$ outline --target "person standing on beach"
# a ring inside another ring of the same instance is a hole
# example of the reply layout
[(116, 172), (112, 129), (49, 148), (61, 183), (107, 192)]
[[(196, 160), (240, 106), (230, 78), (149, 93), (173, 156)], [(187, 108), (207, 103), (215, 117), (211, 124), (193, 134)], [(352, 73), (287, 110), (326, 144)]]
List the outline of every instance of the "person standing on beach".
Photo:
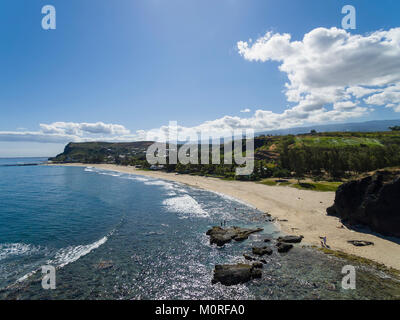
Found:
[(327, 248), (331, 248), (327, 245), (326, 241), (327, 243), (327, 238), (325, 235), (324, 237), (320, 237), (321, 241), (322, 239), (321, 244), (321, 246)]

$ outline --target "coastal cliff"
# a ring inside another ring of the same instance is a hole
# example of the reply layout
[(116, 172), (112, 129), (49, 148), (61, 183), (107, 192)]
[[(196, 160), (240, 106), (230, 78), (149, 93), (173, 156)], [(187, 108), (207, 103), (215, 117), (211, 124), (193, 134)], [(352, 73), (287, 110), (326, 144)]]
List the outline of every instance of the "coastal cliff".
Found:
[(328, 215), (332, 215), (341, 218), (343, 222), (352, 225), (363, 225), (368, 226), (371, 230), (379, 233), (383, 235), (400, 237), (400, 171), (390, 171), (384, 170), (358, 180), (347, 182), (340, 186), (337, 191), (335, 201), (333, 206), (327, 209)]
[(146, 151), (149, 146), (155, 142), (149, 141), (138, 141), (140, 142), (119, 143), (97, 142), (71, 143), (67, 144), (63, 152), (55, 157), (48, 159), (55, 163), (101, 163), (124, 164), (127, 159), (134, 158), (137, 160), (145, 160)]

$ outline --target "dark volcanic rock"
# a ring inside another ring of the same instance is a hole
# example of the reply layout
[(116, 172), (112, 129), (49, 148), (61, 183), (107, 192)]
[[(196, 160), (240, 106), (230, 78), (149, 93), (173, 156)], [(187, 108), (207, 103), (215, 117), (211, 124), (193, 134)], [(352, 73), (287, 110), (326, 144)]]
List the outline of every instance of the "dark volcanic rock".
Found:
[(252, 261), (257, 260), (255, 258), (247, 254), (243, 254), (244, 258), (247, 260)]
[(294, 245), (282, 242), (278, 242), (276, 246), (277, 246), (278, 250), (279, 253), (283, 253), (287, 252), (294, 247), (292, 246)]
[(374, 175), (366, 177), (362, 179), (348, 182), (340, 186), (337, 191), (334, 205), (326, 210), (328, 214), (341, 218), (343, 222), (352, 225), (363, 225), (367, 226), (372, 230), (384, 235), (400, 237), (400, 171), (377, 171)]
[(274, 252), (273, 251), (271, 248), (267, 247), (253, 247), (252, 249), (252, 253), (256, 255), (261, 256), (266, 255), (264, 254), (270, 255)]
[(233, 239), (237, 241), (242, 241), (248, 239), (250, 234), (263, 231), (264, 230), (260, 228), (256, 229), (248, 229), (237, 227), (232, 227), (224, 229), (218, 226), (208, 230), (206, 234), (210, 236), (210, 244), (217, 244), (218, 246), (222, 246), (226, 243), (230, 242)]
[(359, 240), (349, 240), (348, 243), (353, 244), (355, 246), (367, 246), (374, 245), (374, 243), (369, 241)]
[(263, 263), (259, 262), (256, 262), (252, 263), (253, 268), (260, 269), (264, 268), (263, 267)]
[(278, 242), (293, 243), (300, 243), (304, 237), (302, 236), (289, 235), (287, 236), (277, 238)]
[(216, 265), (214, 271), (214, 277), (212, 281), (213, 284), (220, 282), (222, 284), (228, 286), (244, 283), (256, 278), (261, 278), (262, 274), (261, 270), (250, 265), (244, 264), (238, 264), (234, 265)]

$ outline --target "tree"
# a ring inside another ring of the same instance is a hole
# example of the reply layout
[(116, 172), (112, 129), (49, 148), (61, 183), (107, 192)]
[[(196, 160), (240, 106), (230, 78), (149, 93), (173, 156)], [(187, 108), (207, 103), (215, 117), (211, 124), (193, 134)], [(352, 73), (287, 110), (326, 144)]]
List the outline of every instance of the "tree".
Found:
[(400, 131), (400, 126), (392, 126), (394, 127), (389, 127), (390, 130), (395, 131)]
[(299, 185), (300, 184), (300, 180), (304, 175), (306, 171), (306, 154), (305, 150), (299, 150), (297, 149), (292, 151), (292, 165), (297, 177), (298, 181)]

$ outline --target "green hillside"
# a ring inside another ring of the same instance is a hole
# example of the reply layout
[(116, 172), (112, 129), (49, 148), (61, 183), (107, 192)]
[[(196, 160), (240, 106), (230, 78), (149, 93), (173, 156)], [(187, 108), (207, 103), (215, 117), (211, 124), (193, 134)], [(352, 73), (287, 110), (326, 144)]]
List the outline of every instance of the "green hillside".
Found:
[(56, 163), (107, 163), (128, 164), (132, 161), (145, 161), (145, 155), (147, 148), (154, 142), (142, 142), (120, 143), (96, 142), (86, 142), (84, 143), (70, 143), (65, 147), (64, 152), (49, 160)]
[[(400, 131), (395, 130), (384, 132), (342, 132), (316, 133), (314, 130), (311, 134), (274, 136), (259, 136), (255, 138), (255, 168), (253, 174), (249, 176), (235, 176), (236, 165), (215, 164), (217, 165), (170, 164), (164, 165), (164, 170), (172, 172), (220, 177), (226, 179), (264, 180), (266, 184), (273, 184), (273, 179), (269, 182), (264, 179), (278, 178), (299, 179), (311, 178), (315, 180), (331, 180), (338, 181), (381, 168), (400, 166)], [(127, 165), (139, 165), (145, 168), (151, 168), (145, 159), (145, 152), (152, 142), (112, 143), (95, 142), (86, 143), (71, 143), (67, 145), (63, 153), (54, 158), (50, 159), (54, 162), (112, 163)], [(315, 185), (317, 189), (331, 190), (331, 186)], [(221, 144), (221, 158), (223, 159), (224, 148)], [(298, 184), (298, 188), (306, 185)]]
[(295, 146), (298, 147), (304, 146), (317, 147), (330, 148), (352, 146), (384, 146), (378, 139), (369, 138), (353, 137), (313, 137), (307, 136), (305, 137), (296, 137), (295, 142)]

